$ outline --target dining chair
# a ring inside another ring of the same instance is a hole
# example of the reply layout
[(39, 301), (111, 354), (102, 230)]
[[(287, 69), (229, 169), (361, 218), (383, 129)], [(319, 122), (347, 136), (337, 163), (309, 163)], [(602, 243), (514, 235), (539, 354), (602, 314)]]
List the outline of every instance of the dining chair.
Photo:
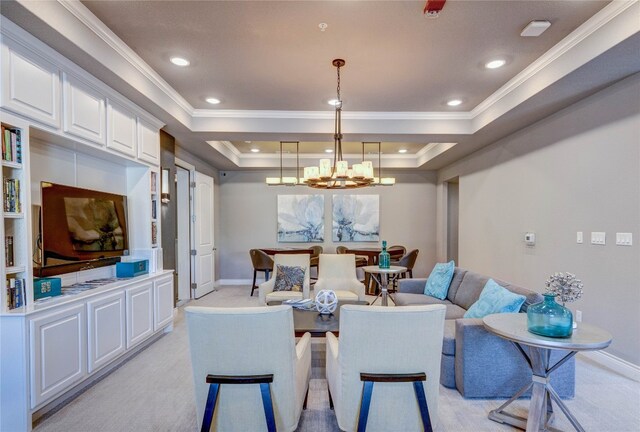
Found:
[(345, 431), (430, 431), (438, 422), (439, 383), (443, 330), (446, 307), (442, 305), (428, 305), (396, 307), (345, 305), (340, 310), (339, 339), (331, 332), (326, 332), (326, 375), (329, 392), (330, 407), (334, 408), (339, 428)]
[(316, 293), (323, 289), (335, 291), (338, 300), (365, 300), (364, 284), (359, 281), (356, 274), (355, 255), (351, 254), (321, 254), (319, 257), (319, 270), (318, 277), (314, 289)]
[(319, 255), (324, 252), (323, 251), (323, 247), (319, 245), (315, 245), (310, 248), (311, 250), (312, 248), (313, 252), (311, 255), (310, 262), (310, 267), (316, 269), (316, 276), (317, 276), (319, 261)]
[(406, 255), (407, 251), (406, 247), (405, 247), (401, 245), (393, 245), (389, 247), (388, 246), (387, 250), (390, 254), (394, 255), (397, 254), (401, 256), (402, 256)]
[[(357, 256), (356, 254), (356, 267), (363, 267), (367, 265), (368, 265), (368, 258), (364, 256)], [(348, 250), (348, 247), (344, 246), (337, 246), (336, 249), (336, 253), (339, 254), (346, 254)]]
[[(306, 299), (310, 297), (310, 254), (276, 254), (274, 257), (274, 270), (270, 279), (259, 285), (259, 305), (266, 305), (268, 301), (277, 300), (282, 301), (292, 299)], [(302, 287), (302, 291), (284, 290), (286, 291), (274, 291), (275, 282), (278, 276), (277, 271), (278, 265), (301, 267), (305, 268), (304, 282)]]
[(402, 257), (397, 261), (392, 261), (392, 265), (402, 266), (407, 268), (407, 271), (399, 274), (393, 281), (393, 290), (395, 291), (397, 284), (397, 280), (400, 279), (410, 277), (408, 278), (413, 278), (413, 274), (412, 271), (415, 265), (419, 251), (418, 249), (414, 249), (409, 252)]
[(216, 430), (221, 431), (293, 431), (297, 428), (301, 413), (305, 406), (311, 372), (311, 350), (310, 333), (305, 333), (296, 345), (292, 310), (291, 306), (281, 306), (234, 308), (186, 307), (185, 311), (195, 392), (198, 428), (202, 431)]
[(253, 296), (254, 290), (258, 288), (256, 285), (257, 272), (265, 272), (265, 281), (269, 279), (269, 274), (273, 269), (274, 262), (272, 258), (267, 254), (263, 251), (259, 249), (252, 249), (249, 251), (254, 270), (253, 275), (253, 279), (251, 293), (250, 295)]

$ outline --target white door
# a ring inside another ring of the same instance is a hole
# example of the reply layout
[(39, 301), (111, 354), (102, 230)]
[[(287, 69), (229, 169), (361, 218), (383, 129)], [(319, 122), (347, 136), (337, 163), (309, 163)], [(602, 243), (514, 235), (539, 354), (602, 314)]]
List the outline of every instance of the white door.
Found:
[(214, 197), (213, 184), (214, 186), (213, 178), (196, 171), (194, 177), (195, 186), (194, 195), (194, 211), (193, 215), (194, 221), (194, 243), (195, 254), (193, 264), (193, 271), (195, 287), (194, 292), (194, 298), (199, 298), (214, 290), (214, 213), (213, 201)]
[(191, 291), (190, 287), (191, 281), (191, 258), (190, 251), (191, 247), (190, 242), (191, 237), (190, 232), (190, 224), (191, 209), (190, 202), (189, 171), (183, 168), (177, 166), (177, 183), (176, 187), (177, 213), (177, 243), (176, 256), (177, 260), (178, 300), (183, 301), (191, 299)]

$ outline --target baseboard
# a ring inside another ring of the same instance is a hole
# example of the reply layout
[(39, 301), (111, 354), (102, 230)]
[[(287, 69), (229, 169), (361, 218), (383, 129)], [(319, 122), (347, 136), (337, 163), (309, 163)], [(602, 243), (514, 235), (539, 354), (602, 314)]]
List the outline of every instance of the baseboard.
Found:
[[(229, 285), (251, 285), (252, 281), (252, 279), (220, 279), (214, 283), (218, 286)], [(257, 279), (256, 281), (256, 285), (258, 285), (264, 282), (264, 279)]]
[(606, 367), (622, 375), (635, 381), (640, 382), (640, 366), (636, 365), (603, 351), (586, 351), (579, 354), (582, 355), (597, 363)]

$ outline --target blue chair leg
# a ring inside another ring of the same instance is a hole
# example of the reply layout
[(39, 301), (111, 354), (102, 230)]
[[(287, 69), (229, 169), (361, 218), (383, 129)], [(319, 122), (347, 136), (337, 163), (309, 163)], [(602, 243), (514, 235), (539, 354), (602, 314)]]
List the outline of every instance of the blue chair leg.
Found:
[(432, 432), (432, 428), (426, 397), (424, 390), (423, 385), (421, 381), (414, 381), (413, 383), (414, 389), (418, 403), (423, 424), (425, 432)]
[(358, 423), (358, 432), (365, 432), (366, 428), (371, 400), (374, 382), (370, 381), (363, 381), (363, 391), (361, 401), (360, 411)]
[(220, 386), (219, 384), (211, 383), (209, 389), (209, 391), (206, 403), (205, 408), (201, 430), (201, 432), (209, 432), (210, 430), (213, 417), (213, 413), (214, 413)]
[(260, 387), (264, 409), (268, 432), (276, 432), (275, 416), (274, 415), (272, 400), (270, 392), (270, 383), (261, 383)]

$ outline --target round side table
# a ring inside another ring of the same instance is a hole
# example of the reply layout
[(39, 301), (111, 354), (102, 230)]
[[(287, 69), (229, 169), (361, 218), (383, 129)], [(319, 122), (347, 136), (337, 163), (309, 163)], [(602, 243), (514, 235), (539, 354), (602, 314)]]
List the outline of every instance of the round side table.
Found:
[(388, 306), (388, 302), (387, 298), (390, 297), (387, 290), (389, 277), (393, 278), (402, 273), (406, 272), (408, 268), (401, 266), (391, 266), (386, 269), (378, 268), (380, 267), (373, 265), (375, 266), (366, 266), (362, 267), (363, 271), (369, 274), (381, 288), (381, 292), (371, 304), (372, 306), (376, 302), (378, 297), (382, 297), (382, 306)]
[[(540, 336), (529, 332), (527, 328), (527, 316), (523, 313), (505, 313), (489, 315), (483, 318), (484, 328), (500, 337), (513, 342), (532, 369), (532, 382), (527, 384), (510, 399), (498, 408), (490, 412), (489, 419), (501, 423), (506, 423), (529, 432), (544, 430), (555, 430), (547, 425), (552, 420), (553, 412), (552, 401), (554, 401), (571, 423), (576, 431), (584, 432), (584, 429), (562, 401), (550, 383), (550, 375), (579, 351), (598, 350), (608, 347), (612, 340), (612, 335), (606, 331), (591, 325), (580, 323), (570, 338), (555, 338)], [(527, 391), (533, 386), (530, 404), (528, 418), (519, 417), (505, 412), (505, 408)], [(550, 350), (564, 350), (568, 353), (560, 360), (553, 365), (549, 365)], [(529, 355), (521, 346), (528, 346)]]

